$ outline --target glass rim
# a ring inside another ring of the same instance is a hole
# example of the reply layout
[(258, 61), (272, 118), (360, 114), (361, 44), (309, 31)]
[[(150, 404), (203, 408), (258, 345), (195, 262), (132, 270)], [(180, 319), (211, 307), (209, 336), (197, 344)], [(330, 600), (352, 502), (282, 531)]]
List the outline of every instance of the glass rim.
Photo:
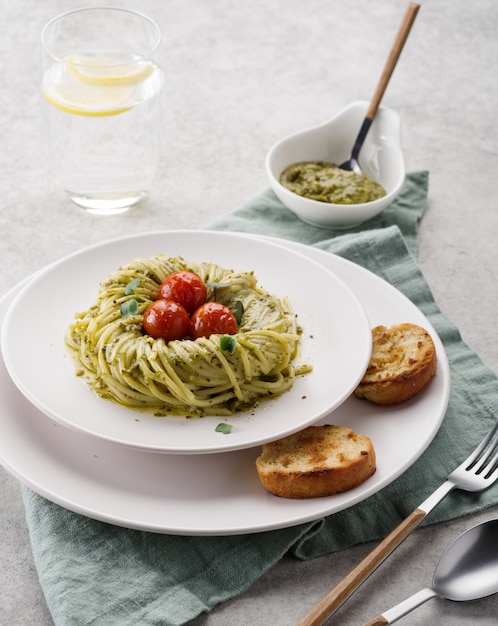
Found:
[[(148, 58), (159, 48), (162, 38), (161, 30), (155, 20), (143, 13), (135, 10), (112, 6), (91, 6), (70, 10), (57, 15), (48, 21), (43, 28), (41, 32), (41, 42), (44, 50), (54, 61), (65, 61), (65, 59), (52, 52), (49, 48), (46, 41), (46, 34), (48, 30), (53, 24), (62, 19), (79, 13), (90, 12), (109, 11), (125, 13), (141, 18), (153, 26), (157, 34), (156, 41), (150, 49), (143, 53), (139, 53), (141, 58)], [(124, 65), (122, 64), (115, 64), (114, 66)]]

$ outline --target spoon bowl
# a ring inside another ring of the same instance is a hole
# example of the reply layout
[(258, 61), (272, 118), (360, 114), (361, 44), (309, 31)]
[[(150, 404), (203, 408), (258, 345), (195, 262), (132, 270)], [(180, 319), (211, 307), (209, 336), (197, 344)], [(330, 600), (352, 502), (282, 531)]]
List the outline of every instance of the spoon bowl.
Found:
[(492, 520), (473, 527), (462, 534), (451, 544), (438, 563), (434, 574), (432, 587), (438, 596), (455, 601), (467, 601), (483, 598), (498, 592), (498, 520)]
[(387, 195), (371, 202), (359, 204), (336, 204), (317, 201), (293, 193), (279, 182), (280, 175), (284, 168), (293, 163), (304, 161), (326, 161), (334, 163), (341, 163), (349, 158), (352, 145), (370, 104), (366, 101), (358, 101), (349, 105), (326, 122), (286, 137), (275, 144), (270, 150), (266, 159), (266, 170), (272, 188), (280, 200), (303, 221), (322, 228), (335, 229), (344, 229), (356, 226), (377, 215), (396, 199), (405, 178), (405, 168), (401, 144), (399, 115), (394, 111), (385, 107), (379, 107), (362, 148), (359, 160), (362, 172), (382, 185)]
[(421, 590), (403, 602), (373, 619), (363, 624), (363, 626), (381, 626), (393, 623), (426, 601), (436, 596), (458, 602), (476, 600), (498, 593), (498, 518), (474, 526), (459, 536), (447, 549), (441, 558), (434, 573), (432, 586)]

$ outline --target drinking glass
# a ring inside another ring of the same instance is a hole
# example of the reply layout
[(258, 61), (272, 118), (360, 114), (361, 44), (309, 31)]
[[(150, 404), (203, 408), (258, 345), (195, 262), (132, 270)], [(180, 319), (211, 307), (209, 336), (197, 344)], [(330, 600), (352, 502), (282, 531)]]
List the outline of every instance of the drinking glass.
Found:
[(56, 177), (73, 202), (91, 213), (107, 215), (125, 212), (146, 197), (157, 169), (160, 154), (163, 105), (163, 73), (157, 57), (161, 34), (157, 23), (141, 13), (120, 8), (96, 7), (67, 12), (52, 19), (42, 30), (43, 67), (42, 90), (50, 150)]

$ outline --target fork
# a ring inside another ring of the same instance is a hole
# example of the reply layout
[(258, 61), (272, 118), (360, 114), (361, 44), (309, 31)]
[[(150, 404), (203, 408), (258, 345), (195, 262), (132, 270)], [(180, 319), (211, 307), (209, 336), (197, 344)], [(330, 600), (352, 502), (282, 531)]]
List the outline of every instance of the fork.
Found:
[(366, 579), (401, 543), (442, 500), (449, 492), (456, 488), (466, 491), (473, 492), (483, 491), (492, 485), (498, 478), (498, 421), (493, 428), (466, 460), (447, 476), (446, 481), (442, 484), (407, 517), (337, 585), (329, 592), (298, 622), (297, 626), (321, 626)]

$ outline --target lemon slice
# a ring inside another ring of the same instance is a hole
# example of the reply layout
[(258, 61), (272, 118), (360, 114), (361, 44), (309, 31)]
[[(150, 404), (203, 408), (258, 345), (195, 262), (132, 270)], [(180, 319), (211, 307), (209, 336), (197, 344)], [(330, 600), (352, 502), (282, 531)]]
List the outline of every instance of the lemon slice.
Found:
[(86, 116), (104, 116), (117, 115), (133, 108), (135, 91), (134, 87), (106, 86), (96, 86), (49, 82), (44, 85), (42, 92), (43, 96), (49, 103), (62, 110), (69, 113)]
[(124, 86), (136, 85), (146, 80), (154, 71), (154, 64), (148, 60), (138, 59), (133, 58), (128, 59), (99, 56), (99, 57), (87, 55), (76, 54), (72, 54), (65, 57), (64, 60), (67, 64), (68, 72), (75, 81), (85, 84), (115, 86), (115, 85)]

